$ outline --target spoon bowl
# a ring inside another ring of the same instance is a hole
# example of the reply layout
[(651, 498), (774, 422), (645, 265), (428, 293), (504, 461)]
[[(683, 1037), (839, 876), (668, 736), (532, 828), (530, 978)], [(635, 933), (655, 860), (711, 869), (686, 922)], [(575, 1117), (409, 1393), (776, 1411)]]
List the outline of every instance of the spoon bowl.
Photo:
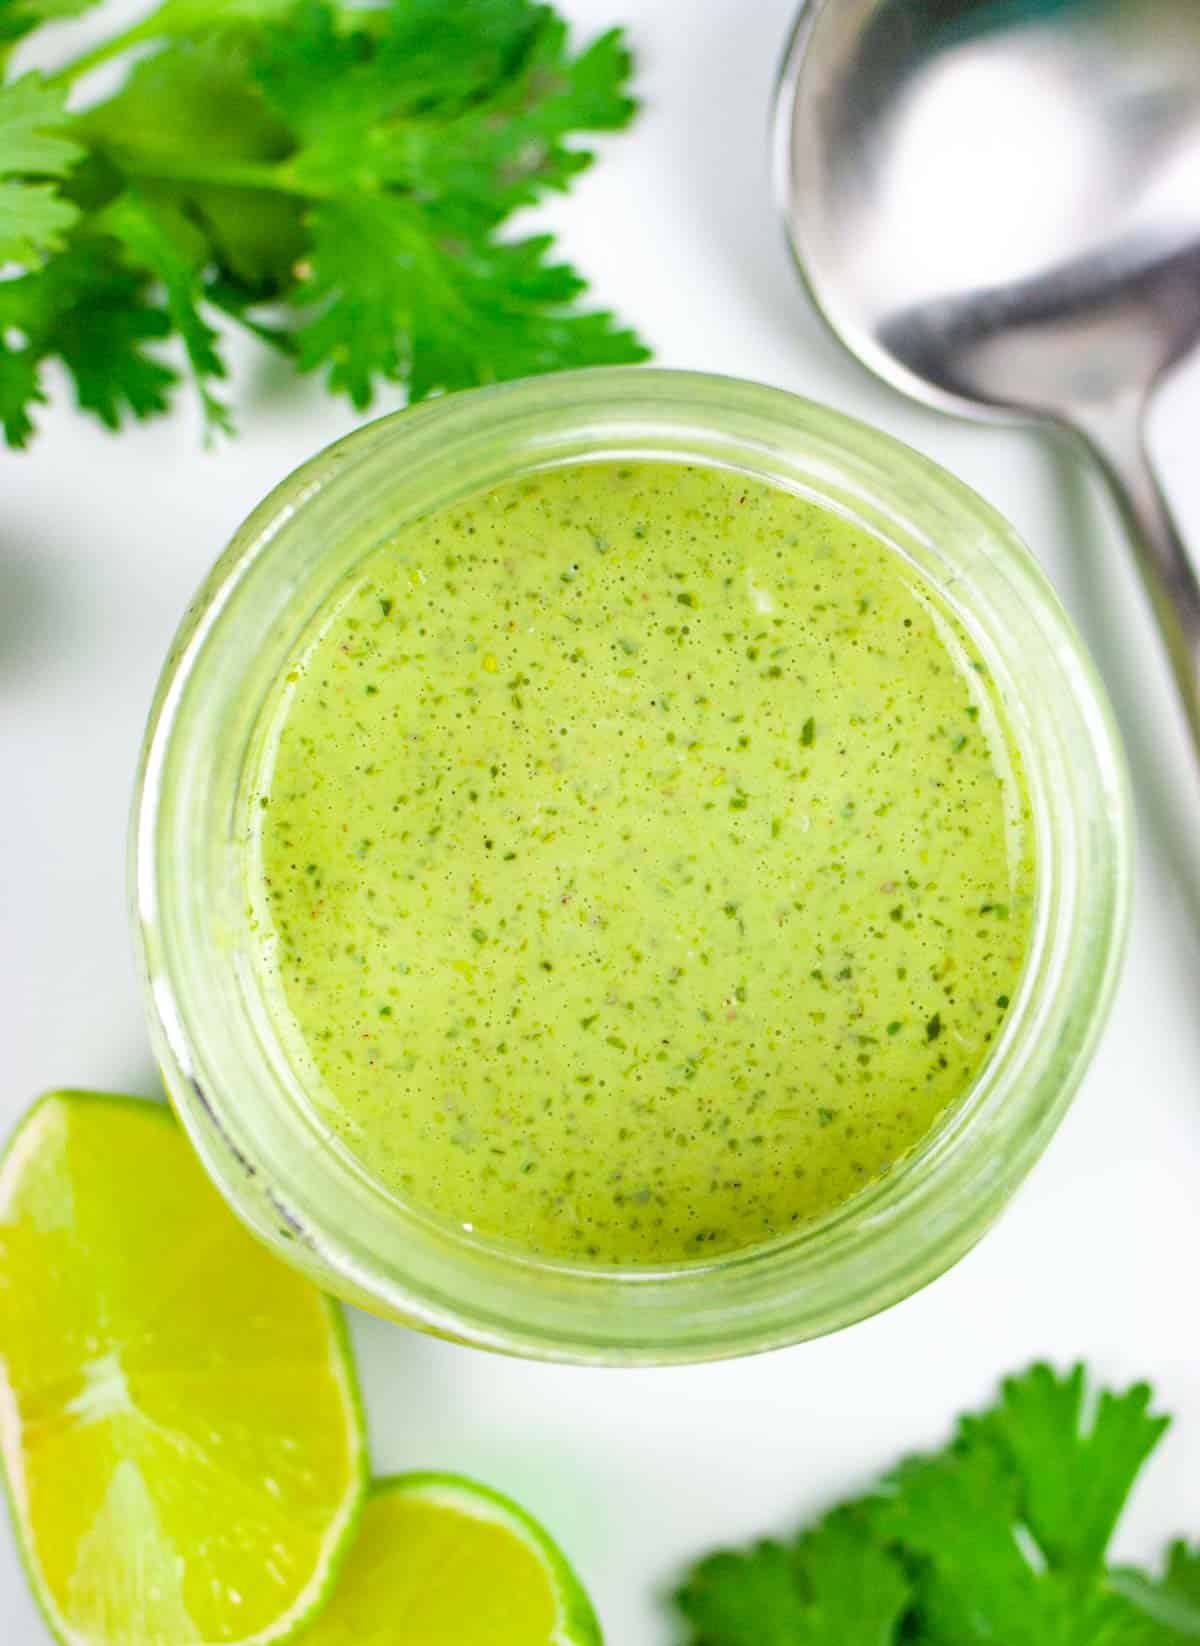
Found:
[(780, 201), (801, 270), (828, 324), (863, 362), (898, 388), (942, 410), (988, 419), (1034, 418), (1076, 431), (1099, 459), (1126, 518), (1169, 650), (1193, 733), (1200, 749), (1200, 586), (1146, 455), (1142, 426), (1149, 397), (1165, 373), (1200, 339), (1200, 5), (1194, 0), (810, 0), (797, 25), (781, 77), (776, 124), (776, 169)]

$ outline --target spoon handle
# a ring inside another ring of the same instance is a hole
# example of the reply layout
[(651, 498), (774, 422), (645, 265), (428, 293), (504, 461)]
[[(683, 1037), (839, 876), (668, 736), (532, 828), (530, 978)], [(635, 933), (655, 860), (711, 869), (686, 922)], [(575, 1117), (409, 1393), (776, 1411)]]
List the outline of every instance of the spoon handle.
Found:
[(1146, 403), (1139, 398), (1080, 416), (1075, 424), (1100, 463), (1130, 533), (1142, 575), (1163, 634), (1198, 754), (1200, 750), (1200, 581), (1148, 454), (1144, 432)]

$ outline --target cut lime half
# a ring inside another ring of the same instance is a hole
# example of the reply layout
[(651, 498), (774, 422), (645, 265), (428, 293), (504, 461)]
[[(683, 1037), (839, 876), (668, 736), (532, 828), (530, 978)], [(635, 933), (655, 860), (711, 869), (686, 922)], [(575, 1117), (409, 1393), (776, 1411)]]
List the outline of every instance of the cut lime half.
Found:
[(303, 1632), (297, 1646), (473, 1646), (601, 1646), (601, 1632), (589, 1599), (567, 1560), (542, 1527), (511, 1500), (460, 1476), (418, 1473), (385, 1478), (372, 1487), (358, 1536), (324, 1609)]
[(306, 1280), (282, 1265), (243, 1229), (209, 1183), (169, 1110), (152, 1102), (80, 1093), (46, 1096), (27, 1116), (0, 1163), (0, 1444), (15, 1526), (35, 1592), (55, 1635), (68, 1646), (236, 1646), (275, 1641), (296, 1629), (323, 1600), (359, 1516), (365, 1490), (365, 1444), (359, 1399), (340, 1312)]

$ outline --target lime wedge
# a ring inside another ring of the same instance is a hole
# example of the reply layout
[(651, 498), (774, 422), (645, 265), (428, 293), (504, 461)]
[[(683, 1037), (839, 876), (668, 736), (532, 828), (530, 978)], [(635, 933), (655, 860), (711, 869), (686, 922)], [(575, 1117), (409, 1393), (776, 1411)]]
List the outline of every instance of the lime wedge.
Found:
[(131, 1099), (64, 1092), (44, 1098), (23, 1122), (0, 1165), (0, 1443), (15, 1525), (36, 1594), (56, 1636), (70, 1646), (190, 1646), (274, 1641), (295, 1628), (321, 1603), (359, 1516), (365, 1489), (365, 1441), (355, 1379), (340, 1314), (310, 1283), (280, 1264), (241, 1227), (210, 1184), (167, 1108)]
[(356, 1540), (324, 1609), (300, 1636), (297, 1646), (450, 1646), (600, 1646), (602, 1635), (589, 1599), (562, 1553), (536, 1521), (506, 1497), (459, 1476), (419, 1473), (385, 1478), (373, 1486)]

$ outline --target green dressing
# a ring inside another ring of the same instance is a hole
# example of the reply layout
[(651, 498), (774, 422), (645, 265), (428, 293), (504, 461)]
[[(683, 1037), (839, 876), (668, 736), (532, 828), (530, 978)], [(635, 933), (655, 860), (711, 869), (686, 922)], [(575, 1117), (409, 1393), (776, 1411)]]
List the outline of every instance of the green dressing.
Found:
[(920, 1144), (977, 1076), (1016, 989), (1027, 945), (1035, 882), (1027, 801), (1016, 754), (989, 678), (962, 629), (906, 560), (863, 528), (820, 506), (731, 472), (666, 461), (553, 468), (409, 524), (365, 562), (316, 626), (270, 710), (254, 813), (257, 931), (275, 1007), (327, 1123), (376, 1178), (410, 1204), (535, 1254), (620, 1264), (665, 1264), (763, 1243), (838, 1207)]

